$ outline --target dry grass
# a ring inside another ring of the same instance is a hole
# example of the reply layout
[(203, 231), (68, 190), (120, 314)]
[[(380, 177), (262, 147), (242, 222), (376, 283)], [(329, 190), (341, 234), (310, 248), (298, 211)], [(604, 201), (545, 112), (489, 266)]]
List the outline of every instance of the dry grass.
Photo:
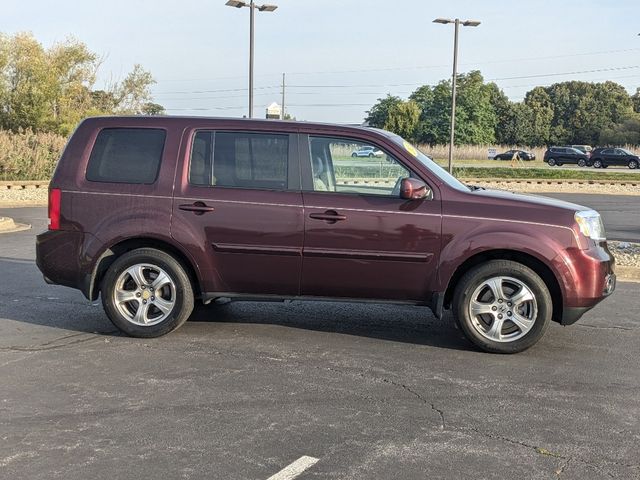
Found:
[[(536, 157), (536, 161), (542, 161), (546, 148), (542, 147), (507, 146), (506, 145), (463, 145), (454, 147), (453, 154), (454, 160), (463, 161), (486, 161), (488, 158), (488, 148), (495, 148), (498, 154), (513, 149), (519, 149), (532, 152)], [(428, 145), (419, 145), (420, 150), (437, 161), (448, 159), (448, 155), (449, 149), (448, 145), (437, 145), (432, 147)]]
[(50, 178), (66, 142), (66, 137), (51, 133), (35, 133), (29, 130), (18, 133), (14, 133), (0, 130), (0, 180), (44, 180)]

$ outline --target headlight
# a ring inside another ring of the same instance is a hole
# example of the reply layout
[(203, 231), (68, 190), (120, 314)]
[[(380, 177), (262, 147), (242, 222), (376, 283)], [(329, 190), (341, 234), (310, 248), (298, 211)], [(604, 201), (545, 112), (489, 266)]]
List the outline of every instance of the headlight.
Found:
[(575, 219), (580, 229), (581, 233), (587, 237), (597, 241), (605, 240), (606, 238), (604, 226), (602, 222), (600, 214), (598, 212), (591, 210), (587, 210), (585, 211), (580, 211), (575, 213)]

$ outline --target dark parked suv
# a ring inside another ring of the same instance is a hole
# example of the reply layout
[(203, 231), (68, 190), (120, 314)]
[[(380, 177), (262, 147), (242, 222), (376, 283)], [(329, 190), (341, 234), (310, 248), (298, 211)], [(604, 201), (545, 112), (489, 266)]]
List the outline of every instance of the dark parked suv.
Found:
[[(524, 350), (540, 339), (551, 321), (572, 324), (615, 289), (615, 274), (599, 213), (583, 207), (555, 200), (465, 186), (400, 137), (382, 130), (321, 124), (253, 120), (163, 117), (107, 117), (85, 119), (73, 134), (59, 162), (50, 185), (49, 230), (37, 237), (37, 264), (48, 282), (78, 288), (90, 300), (100, 297), (110, 321), (129, 335), (153, 338), (178, 328), (190, 315), (196, 299), (206, 303), (218, 298), (275, 299), (345, 299), (426, 305), (439, 317), (450, 308), (466, 337), (485, 351), (510, 353)], [(339, 164), (363, 146), (372, 146), (384, 153), (385, 161), (364, 158), (347, 170)]]
[(640, 157), (625, 149), (621, 148), (597, 148), (591, 152), (591, 158), (594, 168), (606, 168), (611, 165), (618, 166), (626, 166), (631, 169), (638, 169), (640, 162)]
[(575, 148), (569, 147), (551, 147), (545, 152), (543, 161), (550, 166), (561, 166), (564, 164), (577, 164), (579, 167), (592, 166), (592, 162), (589, 155)]

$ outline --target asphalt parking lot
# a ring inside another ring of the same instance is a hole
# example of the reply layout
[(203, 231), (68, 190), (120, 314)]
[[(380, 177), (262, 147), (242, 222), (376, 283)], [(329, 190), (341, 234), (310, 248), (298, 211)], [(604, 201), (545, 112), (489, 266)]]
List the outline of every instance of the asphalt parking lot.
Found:
[(46, 226), (46, 210), (40, 209), (15, 210), (14, 218), (34, 224), (32, 231), (0, 235), (0, 477), (15, 479), (124, 479), (161, 477), (167, 479), (266, 479), (303, 456), (319, 459), (297, 479), (549, 478), (562, 479), (640, 478), (640, 284), (620, 283), (615, 294), (570, 328), (553, 324), (540, 344), (523, 353), (506, 357), (477, 352), (447, 320), (438, 321), (425, 308), (331, 303), (238, 303), (198, 308), (190, 322), (171, 335), (151, 341), (118, 336), (99, 305), (86, 301), (78, 291), (44, 284), (34, 262), (34, 234)]

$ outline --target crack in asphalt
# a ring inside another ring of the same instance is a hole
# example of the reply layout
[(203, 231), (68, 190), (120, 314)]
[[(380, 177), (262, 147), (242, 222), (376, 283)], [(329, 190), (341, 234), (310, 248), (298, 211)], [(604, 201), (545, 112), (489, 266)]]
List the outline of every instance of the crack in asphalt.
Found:
[(576, 323), (578, 324), (573, 324), (578, 327), (583, 327), (595, 329), (610, 330), (636, 331), (640, 331), (640, 328), (627, 327), (617, 326), (600, 326), (596, 325), (584, 324)]
[[(79, 344), (86, 343), (92, 340), (98, 339), (102, 335), (111, 335), (117, 333), (117, 331), (111, 331), (107, 332), (96, 332), (94, 333), (84, 332), (61, 336), (41, 344), (32, 346), (16, 346), (0, 347), (0, 351), (31, 352), (36, 352), (60, 349), (75, 346)], [(81, 338), (74, 341), (66, 342), (58, 345), (57, 342), (69, 339), (88, 335), (88, 338)]]
[(540, 455), (556, 458), (565, 461), (555, 472), (558, 479), (563, 474), (570, 462), (577, 462), (586, 465), (611, 478), (616, 478), (614, 474), (602, 469), (612, 465), (633, 469), (640, 468), (640, 465), (610, 461), (602, 459), (595, 463), (583, 459), (552, 451), (534, 444), (500, 435), (483, 431), (476, 427), (464, 427), (452, 425), (445, 422), (445, 411), (436, 407), (435, 403), (428, 400), (405, 384), (383, 377), (378, 377), (367, 375), (361, 372), (346, 372), (334, 367), (316, 367), (353, 378), (359, 378), (380, 383), (388, 384), (400, 388), (409, 393), (436, 412), (440, 415), (441, 423), (440, 429), (443, 430), (446, 428), (454, 431), (469, 432), (489, 438), (529, 449)]

